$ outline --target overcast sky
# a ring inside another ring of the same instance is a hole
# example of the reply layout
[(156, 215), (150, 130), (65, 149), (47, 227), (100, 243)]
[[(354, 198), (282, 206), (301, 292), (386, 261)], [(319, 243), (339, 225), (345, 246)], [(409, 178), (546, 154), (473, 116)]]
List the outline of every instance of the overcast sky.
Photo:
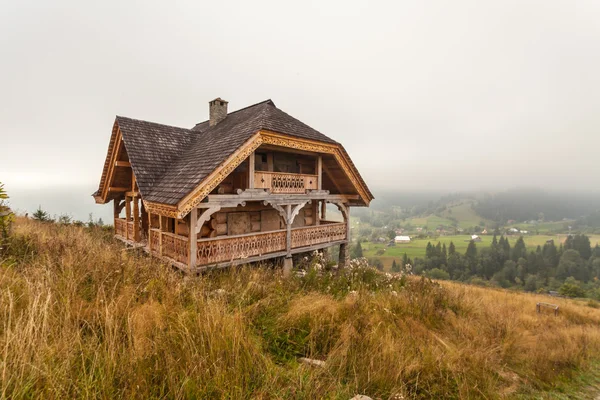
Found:
[(104, 1), (93, 2), (71, 1), (0, 1), (0, 130), (1, 140), (0, 179), (10, 187), (75, 184), (97, 187), (115, 114), (188, 128), (208, 117), (208, 101), (219, 96), (229, 101), (230, 111), (270, 98), (281, 109), (344, 144), (371, 188), (466, 190), (512, 187), (530, 183), (542, 187), (591, 188), (598, 184), (600, 139), (600, 1), (507, 1), (300, 1), (296, 2), (272, 1)]

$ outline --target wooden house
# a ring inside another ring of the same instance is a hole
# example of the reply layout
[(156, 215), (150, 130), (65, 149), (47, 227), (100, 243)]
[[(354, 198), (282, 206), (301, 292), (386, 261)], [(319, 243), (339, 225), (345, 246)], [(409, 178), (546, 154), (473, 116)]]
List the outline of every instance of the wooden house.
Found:
[[(373, 196), (342, 145), (280, 110), (269, 100), (229, 113), (227, 101), (217, 98), (209, 103), (209, 120), (187, 129), (117, 116), (114, 123), (98, 191), (94, 195), (96, 202), (102, 204), (112, 201), (114, 206), (114, 227), (116, 237), (131, 245), (143, 247), (151, 254), (187, 271), (193, 271), (283, 257), (286, 271), (290, 269), (293, 254), (340, 245), (340, 265), (344, 264), (347, 258), (349, 234), (349, 212), (351, 206), (368, 206)], [(343, 216), (344, 222), (335, 222), (327, 219), (326, 203), (335, 205)]]

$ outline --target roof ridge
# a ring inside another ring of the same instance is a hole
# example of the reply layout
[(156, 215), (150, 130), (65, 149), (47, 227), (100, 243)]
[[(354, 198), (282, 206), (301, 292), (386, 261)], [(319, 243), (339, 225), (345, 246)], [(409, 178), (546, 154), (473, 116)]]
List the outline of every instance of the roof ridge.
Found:
[[(250, 105), (234, 111), (228, 113), (227, 116), (228, 116), (250, 108), (253, 107), (258, 106), (265, 103), (269, 103), (269, 102), (276, 108), (277, 108), (274, 103), (271, 99), (267, 99), (257, 103)], [(208, 118), (207, 120), (200, 122), (197, 123), (193, 126), (195, 127), (201, 124), (208, 122)]]
[(166, 127), (179, 129), (188, 131), (195, 134), (198, 133), (195, 131), (190, 130), (192, 129), (182, 127), (180, 126), (170, 125), (156, 122), (138, 119), (119, 115), (116, 115), (116, 119), (120, 119), (118, 118), (134, 121), (152, 124)]

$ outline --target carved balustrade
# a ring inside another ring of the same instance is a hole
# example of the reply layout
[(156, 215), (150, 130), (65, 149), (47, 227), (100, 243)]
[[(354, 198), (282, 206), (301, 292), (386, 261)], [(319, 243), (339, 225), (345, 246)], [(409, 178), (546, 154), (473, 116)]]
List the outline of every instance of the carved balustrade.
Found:
[(197, 240), (197, 264), (202, 265), (225, 262), (272, 253), (286, 250), (286, 230), (279, 230), (277, 231), (218, 238)]
[(181, 263), (187, 264), (188, 260), (188, 253), (189, 249), (187, 237), (167, 232), (162, 232), (162, 255), (166, 256), (177, 261)]
[(127, 222), (123, 219), (119, 218), (115, 218), (114, 221), (115, 230), (115, 234), (120, 236), (124, 238), (126, 238), (127, 232)]
[(161, 234), (159, 229), (158, 229), (152, 228), (154, 229), (150, 229), (150, 235), (149, 239), (151, 248), (153, 253), (158, 254), (160, 254), (160, 236)]
[(345, 223), (329, 223), (325, 225), (311, 226), (292, 229), (291, 236), (291, 244), (292, 248), (299, 248), (337, 241), (345, 240), (347, 232)]
[(254, 184), (255, 188), (269, 189), (273, 193), (292, 193), (301, 194), (306, 193), (306, 190), (316, 190), (318, 187), (318, 175), (273, 172), (261, 171), (256, 171), (254, 177)]

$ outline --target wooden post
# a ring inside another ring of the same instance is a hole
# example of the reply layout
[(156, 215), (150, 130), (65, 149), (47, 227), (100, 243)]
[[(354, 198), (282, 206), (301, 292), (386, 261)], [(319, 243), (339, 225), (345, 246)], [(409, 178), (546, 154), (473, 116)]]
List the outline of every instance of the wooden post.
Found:
[(190, 270), (196, 266), (197, 256), (197, 239), (196, 226), (198, 218), (197, 212), (198, 210), (195, 206), (191, 211), (189, 215), (190, 220), (189, 229), (188, 241), (189, 245), (189, 257), (188, 262)]
[(133, 198), (133, 219), (134, 237), (134, 241), (139, 243), (140, 239), (140, 219), (139, 200), (137, 196), (136, 196), (134, 197)]
[(350, 243), (350, 222), (349, 207), (344, 204), (341, 210), (345, 220), (346, 226), (346, 242), (341, 244), (340, 243), (339, 256), (338, 271), (341, 271), (347, 264), (349, 257), (349, 251), (348, 247)]
[(255, 152), (252, 152), (248, 158), (249, 162), (249, 166), (248, 170), (249, 172), (248, 187), (252, 190), (255, 186), (254, 182), (255, 168)]
[(147, 213), (148, 217), (148, 249), (150, 254), (152, 254), (152, 224), (151, 215), (153, 215), (149, 212)]
[(327, 202), (324, 200), (322, 200), (321, 203), (321, 218), (322, 220), (326, 220), (326, 206)]
[(317, 188), (318, 190), (322, 190), (322, 157), (320, 154), (317, 159), (317, 169), (318, 181)]
[(159, 255), (162, 256), (163, 252), (162, 246), (163, 232), (163, 216), (161, 215), (159, 215)]
[(130, 239), (129, 236), (129, 232), (128, 225), (130, 221), (131, 215), (131, 210), (130, 197), (126, 196), (125, 198), (126, 204), (125, 202), (126, 208), (126, 214), (125, 237), (128, 241)]
[(274, 170), (274, 158), (273, 153), (269, 152), (271, 153), (267, 153), (267, 168), (269, 172), (273, 172)]
[(119, 215), (118, 209), (119, 207), (119, 201), (118, 199), (114, 199), (113, 201), (113, 205), (114, 223), (113, 221), (114, 229), (114, 233), (115, 235), (117, 233), (117, 229), (116, 224), (117, 226), (116, 220), (118, 219)]
[(286, 205), (286, 231), (287, 229), (286, 236), (286, 257), (291, 257), (291, 227), (292, 223), (291, 218), (291, 204), (287, 204), (289, 205)]

